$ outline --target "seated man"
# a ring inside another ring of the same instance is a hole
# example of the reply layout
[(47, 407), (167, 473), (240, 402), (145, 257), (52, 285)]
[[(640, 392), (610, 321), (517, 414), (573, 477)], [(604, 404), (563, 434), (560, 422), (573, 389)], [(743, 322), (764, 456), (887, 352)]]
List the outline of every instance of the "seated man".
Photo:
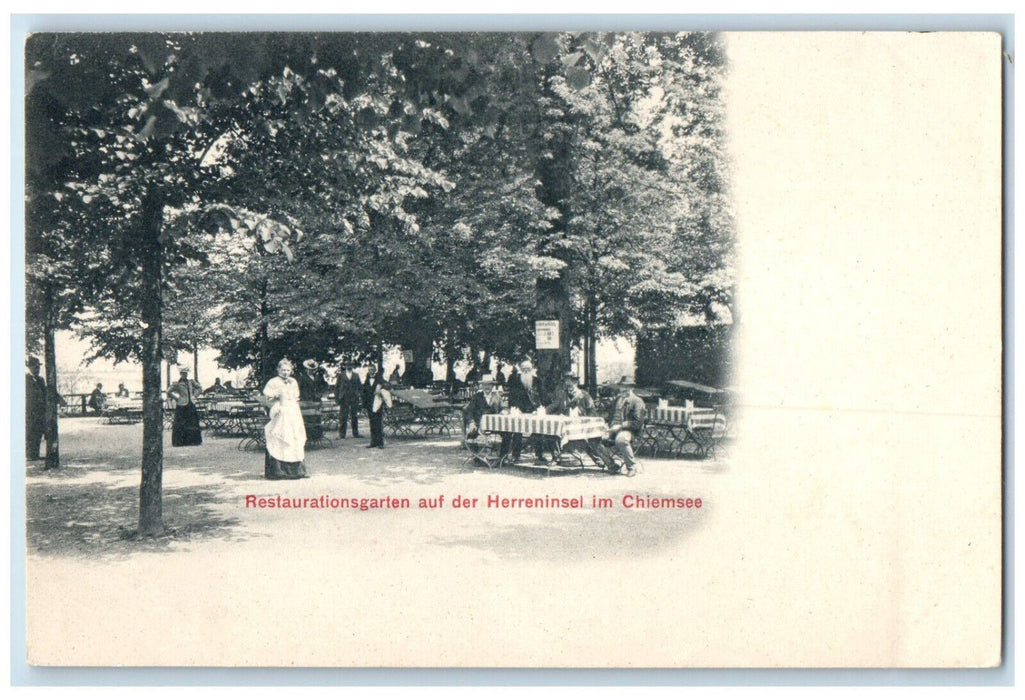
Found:
[(646, 414), (646, 409), (644, 403), (633, 391), (633, 384), (624, 382), (620, 386), (620, 392), (615, 402), (610, 422), (610, 437), (614, 442), (615, 448), (624, 460), (627, 468), (626, 475), (630, 477), (635, 476), (638, 464), (632, 449), (632, 440), (634, 435), (642, 430)]
[(563, 378), (563, 382), (555, 391), (553, 401), (545, 409), (547, 414), (570, 415), (572, 409), (576, 409), (578, 416), (595, 416), (595, 403), (588, 392), (579, 387), (576, 375), (571, 372), (566, 372)]
[(106, 395), (103, 391), (103, 387), (102, 383), (98, 383), (95, 388), (91, 393), (88, 403), (89, 407), (93, 409), (94, 413), (98, 414), (102, 412), (106, 405), (107, 401)]
[[(546, 413), (551, 414), (589, 416), (597, 416), (596, 405), (589, 393), (578, 386), (576, 375), (568, 371), (564, 376), (564, 382), (556, 390), (553, 402), (546, 407)], [(620, 465), (609, 449), (599, 441), (586, 441), (584, 449), (596, 464), (603, 466), (613, 473), (619, 473)], [(558, 438), (544, 438), (544, 448), (557, 455), (560, 450)]]
[(205, 395), (209, 395), (222, 394), (227, 393), (225, 386), (221, 384), (221, 378), (216, 376), (214, 384), (204, 390), (203, 393)]
[(481, 419), (484, 414), (500, 412), (502, 396), (501, 392), (495, 384), (494, 379), (489, 375), (485, 375), (470, 400), (462, 410), (462, 418), (464, 434), (464, 441), (476, 439), (479, 434)]

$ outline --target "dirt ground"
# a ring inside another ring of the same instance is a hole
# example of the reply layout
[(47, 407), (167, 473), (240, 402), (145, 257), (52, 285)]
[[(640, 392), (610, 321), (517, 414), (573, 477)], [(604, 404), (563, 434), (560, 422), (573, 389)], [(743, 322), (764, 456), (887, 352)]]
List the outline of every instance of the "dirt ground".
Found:
[[(165, 431), (164, 514), (168, 537), (135, 539), (142, 426), (105, 425), (96, 417), (61, 422), (62, 470), (44, 472), (41, 461), (29, 464), (26, 483), (27, 506), (29, 654), (39, 663), (81, 664), (414, 665), (557, 665), (566, 625), (604, 631), (595, 615), (645, 614), (637, 599), (628, 607), (617, 602), (633, 581), (644, 581), (654, 606), (661, 598), (649, 587), (687, 565), (688, 544), (716, 513), (716, 494), (731, 472), (728, 452), (706, 460), (643, 460), (644, 471), (632, 479), (594, 469), (488, 468), (471, 463), (455, 438), (389, 439), (384, 450), (365, 449), (368, 438), (340, 440), (307, 453), (308, 480), (278, 482), (264, 480), (262, 452), (238, 450), (239, 440), (207, 434), (199, 447), (172, 447)], [(409, 498), (410, 508), (249, 508), (257, 498)], [(576, 509), (488, 508), (489, 495), (505, 498), (580, 498), (584, 507)], [(702, 508), (626, 508), (623, 496), (702, 498)], [(583, 645), (584, 658), (601, 664), (605, 631)], [(477, 499), (477, 507), (453, 507), (454, 499)], [(613, 507), (595, 508), (596, 498), (609, 498)]]

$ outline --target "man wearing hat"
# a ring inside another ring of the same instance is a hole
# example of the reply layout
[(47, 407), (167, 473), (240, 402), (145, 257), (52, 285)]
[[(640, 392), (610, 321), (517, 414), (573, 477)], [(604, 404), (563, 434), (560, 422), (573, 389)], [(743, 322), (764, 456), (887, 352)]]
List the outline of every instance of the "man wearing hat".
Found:
[(188, 367), (181, 367), (179, 380), (168, 391), (169, 397), (175, 401), (174, 416), (172, 428), (172, 446), (194, 446), (202, 444), (202, 437), (199, 419), (199, 415), (195, 402), (195, 397), (202, 394), (202, 387), (198, 382), (190, 378)]
[(614, 442), (615, 447), (626, 463), (626, 475), (630, 477), (636, 475), (637, 462), (632, 449), (632, 441), (634, 434), (638, 433), (643, 427), (646, 415), (646, 410), (643, 400), (633, 392), (633, 382), (620, 382), (620, 392), (614, 405), (610, 422), (610, 437)]
[(578, 414), (582, 416), (595, 416), (595, 403), (589, 393), (579, 387), (575, 373), (566, 371), (563, 378), (563, 383), (556, 389), (552, 403), (546, 406), (546, 413), (550, 414), (569, 415), (572, 409), (576, 409)]
[(343, 366), (343, 371), (338, 373), (335, 393), (340, 415), (339, 432), (339, 438), (346, 439), (347, 423), (351, 424), (352, 434), (354, 438), (360, 437), (358, 429), (358, 419), (362, 396), (362, 383), (359, 376), (353, 370), (353, 363), (346, 361)]
[(40, 455), (40, 445), (45, 432), (46, 416), (46, 400), (47, 388), (45, 380), (40, 374), (41, 363), (37, 357), (29, 357), (27, 364), (29, 371), (26, 376), (26, 460), (37, 460), (42, 459)]
[(501, 408), (502, 395), (496, 384), (492, 375), (483, 375), (477, 388), (470, 400), (462, 410), (462, 415), (464, 434), (464, 439), (474, 439), (478, 436), (482, 415), (489, 413), (499, 414)]
[[(574, 372), (566, 372), (563, 376), (563, 382), (554, 390), (552, 402), (545, 407), (545, 414), (569, 416), (575, 409), (575, 415), (584, 416), (595, 416), (595, 404), (590, 394), (578, 386), (577, 377)], [(535, 436), (535, 451), (540, 452), (539, 459), (543, 459), (543, 452), (547, 450), (554, 455), (558, 453), (558, 445), (559, 439), (551, 436)]]

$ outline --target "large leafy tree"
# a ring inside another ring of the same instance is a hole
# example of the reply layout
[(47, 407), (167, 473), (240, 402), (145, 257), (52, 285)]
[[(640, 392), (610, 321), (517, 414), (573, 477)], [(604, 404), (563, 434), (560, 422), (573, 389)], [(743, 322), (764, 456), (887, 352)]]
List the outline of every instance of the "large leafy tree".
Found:
[(593, 385), (596, 374), (595, 350), (599, 336), (632, 334), (674, 315), (670, 310), (694, 304), (699, 293), (714, 294), (730, 281), (729, 269), (723, 269), (731, 238), (730, 222), (722, 207), (722, 138), (718, 96), (725, 60), (715, 34), (568, 34), (542, 37), (534, 52), (547, 62), (542, 103), (548, 118), (543, 136), (552, 156), (539, 165), (545, 195), (563, 214), (545, 252), (562, 265), (559, 276), (546, 285), (548, 296), (569, 302), (562, 317), (572, 338), (582, 337), (587, 381)]
[(45, 436), (46, 446), (45, 468), (54, 469), (60, 466), (58, 407), (61, 400), (57, 392), (58, 380), (56, 362), (56, 331), (71, 328), (81, 312), (88, 308), (93, 292), (102, 283), (98, 273), (104, 261), (97, 254), (97, 248), (83, 241), (82, 230), (69, 230), (72, 218), (67, 215), (77, 201), (54, 198), (51, 191), (42, 189), (40, 180), (30, 176), (27, 203), (26, 278), (26, 347), (33, 351), (42, 346), (47, 387)]
[[(61, 174), (52, 181), (63, 185), (53, 196), (75, 196), (82, 205), (96, 205), (97, 210), (82, 218), (95, 226), (104, 225), (106, 235), (96, 237), (107, 282), (95, 303), (100, 310), (116, 309), (119, 313), (101, 318), (96, 334), (98, 347), (118, 359), (137, 358), (143, 365), (144, 427), (139, 529), (143, 535), (162, 532), (162, 408), (160, 376), (163, 300), (167, 270), (192, 255), (188, 237), (176, 236), (164, 224), (167, 211), (182, 207), (195, 198), (209, 174), (201, 167), (200, 153), (218, 134), (211, 115), (219, 102), (230, 99), (230, 78), (211, 80), (220, 95), (203, 88), (215, 73), (215, 63), (196, 60), (215, 56), (203, 50), (202, 41), (193, 36), (65, 35), (33, 35), (25, 46), (32, 90), (57, 106), (43, 136), (65, 151)], [(117, 304), (104, 305), (101, 298), (117, 295)]]
[[(352, 36), (348, 45), (320, 41), (316, 35), (176, 35), (35, 35), (27, 44), (30, 85), (57, 106), (39, 137), (67, 150), (61, 173), (49, 181), (62, 186), (53, 193), (77, 197), (81, 205), (97, 205), (91, 221), (103, 223), (106, 235), (98, 237), (107, 284), (95, 302), (100, 315), (91, 329), (97, 350), (116, 359), (137, 358), (143, 366), (144, 428), (139, 530), (142, 535), (162, 532), (162, 434), (160, 368), (166, 293), (176, 285), (175, 271), (191, 262), (206, 263), (197, 238), (203, 229), (223, 231), (227, 223), (243, 236), (256, 236), (264, 249), (273, 252), (294, 237), (288, 205), (292, 190), (280, 187), (299, 171), (316, 178), (307, 168), (312, 158), (283, 161), (277, 189), (258, 187), (252, 163), (268, 161), (289, 151), (289, 145), (275, 141), (275, 148), (265, 149), (260, 134), (294, 136), (357, 127), (356, 118), (372, 119), (386, 101), (380, 96), (401, 89), (401, 78), (381, 60), (379, 38)], [(249, 227), (232, 218), (210, 218), (210, 205), (234, 197), (233, 206), (252, 207), (271, 222)], [(394, 203), (401, 199), (388, 189), (375, 202), (391, 216), (401, 216)], [(249, 151), (228, 165), (210, 155), (221, 147)], [(378, 138), (373, 145), (386, 151)], [(312, 206), (305, 197), (299, 206)]]

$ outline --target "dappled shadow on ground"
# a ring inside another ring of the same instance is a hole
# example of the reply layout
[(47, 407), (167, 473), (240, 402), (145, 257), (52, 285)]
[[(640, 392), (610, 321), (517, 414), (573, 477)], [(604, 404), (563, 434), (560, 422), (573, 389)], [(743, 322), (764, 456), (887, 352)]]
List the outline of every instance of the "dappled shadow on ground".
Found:
[(495, 525), (471, 536), (435, 538), (439, 546), (471, 548), (491, 553), (501, 559), (531, 561), (549, 561), (602, 560), (652, 555), (679, 547), (680, 542), (698, 530), (707, 519), (708, 508), (626, 510), (618, 502), (615, 507), (601, 510), (588, 509), (532, 513), (529, 518), (517, 518), (516, 524)]
[(138, 486), (112, 486), (103, 482), (72, 483), (64, 477), (53, 481), (40, 481), (26, 486), (27, 548), (30, 553), (96, 558), (101, 557), (125, 557), (139, 551), (168, 552), (187, 542), (209, 538), (241, 540), (248, 535), (237, 527), (238, 519), (224, 517), (216, 507), (224, 502), (224, 494), (212, 487), (194, 487), (164, 490), (163, 509), (167, 534), (154, 538), (136, 538), (135, 534), (138, 509)]

